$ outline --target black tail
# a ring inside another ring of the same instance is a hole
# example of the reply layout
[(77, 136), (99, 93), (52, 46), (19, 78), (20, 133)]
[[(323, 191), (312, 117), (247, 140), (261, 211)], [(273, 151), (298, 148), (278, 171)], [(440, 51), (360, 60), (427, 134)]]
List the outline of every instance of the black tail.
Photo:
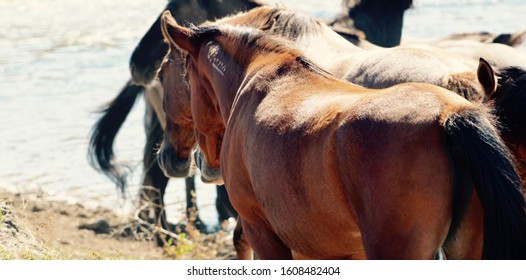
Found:
[(104, 108), (100, 110), (102, 116), (96, 123), (91, 131), (88, 152), (88, 156), (90, 164), (93, 168), (102, 173), (112, 180), (121, 190), (124, 194), (127, 185), (126, 178), (125, 166), (120, 166), (113, 163), (114, 156), (113, 147), (114, 140), (121, 126), (124, 122), (127, 116), (131, 110), (137, 98), (143, 91), (145, 87), (133, 85), (128, 81), (116, 98)]
[[(445, 126), (446, 136), (454, 164), (457, 177), (468, 176), (474, 186), (482, 205), (484, 213), (484, 238), (483, 259), (526, 259), (526, 204), (522, 189), (522, 183), (514, 165), (512, 157), (498, 135), (486, 114), (480, 111), (466, 111), (450, 116), (446, 121)], [(465, 180), (463, 186), (456, 183), (455, 188), (466, 187)]]

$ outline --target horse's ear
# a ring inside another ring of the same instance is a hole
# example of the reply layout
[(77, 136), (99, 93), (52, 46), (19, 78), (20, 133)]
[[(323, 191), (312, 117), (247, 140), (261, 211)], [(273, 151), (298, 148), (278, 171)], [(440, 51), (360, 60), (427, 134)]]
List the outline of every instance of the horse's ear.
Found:
[(162, 13), (161, 20), (161, 30), (163, 35), (165, 39), (171, 47), (175, 47), (187, 52), (194, 54), (197, 52), (196, 44), (194, 43), (193, 38), (195, 38), (194, 33), (191, 29), (178, 25), (177, 23), (169, 11), (168, 10)]
[(477, 72), (477, 76), (479, 81), (483, 87), (484, 92), (487, 98), (488, 97), (489, 97), (495, 92), (497, 83), (496, 82), (496, 77), (494, 71), (492, 67), (487, 61), (482, 58), (480, 58), (478, 67)]

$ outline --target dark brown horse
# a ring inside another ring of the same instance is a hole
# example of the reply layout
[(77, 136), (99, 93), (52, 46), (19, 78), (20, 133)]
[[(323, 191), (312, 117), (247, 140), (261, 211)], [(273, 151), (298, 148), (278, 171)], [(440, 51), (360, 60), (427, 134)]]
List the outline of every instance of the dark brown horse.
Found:
[[(102, 115), (93, 127), (90, 137), (89, 153), (90, 164), (98, 171), (104, 174), (116, 184), (120, 190), (124, 193), (127, 187), (127, 167), (116, 163), (113, 148), (113, 143), (120, 128), (137, 99), (144, 91), (146, 102), (145, 123), (146, 141), (144, 150), (143, 165), (144, 170), (143, 187), (141, 191), (141, 201), (150, 205), (153, 210), (151, 214), (145, 212), (143, 216), (149, 216), (166, 230), (170, 229), (164, 210), (164, 195), (168, 180), (156, 162), (155, 152), (162, 141), (165, 117), (161, 107), (162, 93), (158, 83), (153, 81), (159, 66), (168, 49), (160, 30), (160, 15), (135, 49), (130, 60), (131, 80), (127, 82), (117, 97), (101, 110)], [(210, 0), (206, 1), (194, 0), (171, 0), (165, 8), (181, 18), (182, 22), (198, 24), (206, 20), (222, 17), (231, 13), (248, 10), (261, 4), (255, 0)], [(224, 187), (218, 185), (217, 190), (218, 197), (216, 205), (220, 221), (237, 215), (230, 204)], [(195, 185), (193, 177), (187, 177), (186, 180), (187, 214), (197, 209), (195, 198)], [(204, 230), (204, 226), (197, 215), (195, 219), (195, 225)]]
[(351, 31), (358, 35), (361, 33), (369, 42), (382, 47), (391, 47), (399, 45), (401, 40), (404, 12), (412, 6), (413, 0), (343, 0), (343, 4), (347, 10), (346, 14), (336, 19), (329, 24), (338, 30), (343, 28)]
[[(340, 35), (355, 45), (368, 50), (375, 50), (385, 47), (394, 47), (401, 43), (401, 34), (404, 12), (412, 6), (413, 0), (397, 0), (393, 1), (379, 0), (344, 0), (343, 4), (348, 10), (347, 14), (330, 23), (330, 27)], [(403, 38), (403, 46), (412, 46), (416, 44), (423, 44), (443, 49), (454, 54), (464, 55), (477, 60), (482, 57), (496, 67), (521, 66), (526, 68), (526, 54), (514, 48), (520, 46), (526, 37), (526, 31), (513, 33), (493, 34), (486, 32), (458, 33), (452, 34), (438, 38)]]
[[(205, 158), (202, 164), (203, 175), (208, 182), (225, 182), (250, 244), (261, 259), (317, 258), (431, 259), (442, 246), (453, 256), (482, 257), (488, 259), (524, 259), (526, 255), (526, 222), (525, 203), (521, 184), (512, 160), (493, 125), (485, 108), (469, 102), (450, 91), (429, 84), (407, 83), (381, 90), (369, 90), (337, 79), (319, 68), (290, 46), (255, 29), (226, 26), (188, 29), (178, 25), (167, 13), (163, 18), (163, 32), (170, 45), (170, 51), (160, 71), (163, 86), (171, 84), (173, 63), (179, 54), (175, 49), (180, 47), (189, 54), (185, 67), (190, 86), (191, 111), (167, 111), (180, 121), (181, 129), (195, 130), (196, 139)], [(181, 134), (178, 149), (190, 150), (194, 143), (191, 134)], [(491, 71), (484, 63), (480, 71)]]
[(501, 133), (502, 137), (511, 151), (515, 156), (517, 160), (517, 167), (521, 175), (524, 185), (526, 185), (526, 122), (523, 120), (526, 120), (526, 69), (519, 67), (507, 67), (497, 72), (498, 80), (499, 85), (495, 93), (489, 96), (489, 100), (494, 103), (495, 111), (497, 118), (501, 125)]
[(487, 32), (455, 33), (436, 39), (427, 39), (402, 37), (402, 31), (404, 15), (407, 10), (413, 7), (413, 0), (343, 0), (344, 14), (330, 22), (328, 25), (341, 35), (357, 45), (370, 49), (375, 46), (386, 47), (392, 47), (400, 45), (401, 41), (409, 41), (423, 43), (432, 41), (455, 40), (466, 40), (490, 43), (499, 43), (508, 45), (514, 47), (521, 45), (526, 37), (526, 31), (511, 33), (494, 34)]

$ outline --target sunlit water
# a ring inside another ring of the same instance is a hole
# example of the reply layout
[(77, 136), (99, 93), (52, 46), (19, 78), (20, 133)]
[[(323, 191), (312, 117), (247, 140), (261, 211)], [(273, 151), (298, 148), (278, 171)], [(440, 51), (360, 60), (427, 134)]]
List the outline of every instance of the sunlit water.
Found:
[[(110, 207), (119, 212), (126, 212), (133, 208), (142, 174), (141, 161), (144, 142), (143, 119), (144, 101), (138, 102), (115, 141), (117, 158), (132, 166), (134, 172), (129, 179), (131, 186), (127, 201), (122, 200), (113, 184), (89, 166), (86, 155), (89, 131), (97, 119), (96, 108), (114, 98), (129, 77), (128, 62), (132, 50), (165, 5), (167, 0), (116, 0), (112, 1), (94, 0), (90, 1), (70, 0), (0, 0), (0, 102), (0, 187), (18, 191), (43, 191), (52, 197), (93, 207), (100, 206)], [(436, 37), (456, 32), (485, 31), (499, 33), (526, 30), (526, 1), (518, 0), (449, 0), (443, 1), (421, 0), (415, 2), (415, 8), (405, 15), (404, 35), (424, 37)], [(320, 1), (284, 1), (273, 1), (328, 20), (340, 12), (340, 0)], [(181, 219), (184, 197), (184, 185), (181, 179), (170, 180), (166, 198), (170, 220)], [(215, 224), (216, 214), (214, 206), (215, 192), (211, 186), (198, 183), (197, 197), (204, 221)]]

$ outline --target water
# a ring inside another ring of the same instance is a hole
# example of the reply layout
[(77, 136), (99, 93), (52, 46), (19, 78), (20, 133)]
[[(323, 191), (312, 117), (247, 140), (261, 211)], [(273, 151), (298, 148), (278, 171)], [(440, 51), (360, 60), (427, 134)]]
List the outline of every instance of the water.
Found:
[[(133, 208), (134, 199), (123, 201), (112, 183), (89, 167), (86, 156), (89, 132), (98, 116), (95, 112), (100, 105), (111, 100), (129, 78), (128, 61), (133, 48), (166, 4), (166, 0), (118, 0), (112, 1), (94, 0), (89, 2), (77, 0), (0, 0), (0, 78), (0, 187), (16, 191), (42, 191), (52, 197), (92, 207), (103, 206), (112, 208), (119, 212), (126, 212)], [(404, 36), (435, 37), (457, 32), (484, 31), (499, 33), (526, 30), (526, 25), (523, 16), (526, 11), (526, 0), (450, 0), (442, 1), (420, 0), (415, 3), (416, 8), (407, 13), (404, 24)], [(134, 198), (141, 182), (142, 151), (144, 143), (143, 121), (144, 103), (141, 99), (131, 113), (116, 140), (115, 149), (118, 158), (133, 167), (128, 198)], [(284, 1), (274, 1), (321, 18), (329, 19), (340, 12), (340, 1)], [(178, 220), (183, 216), (184, 180), (170, 180), (166, 198), (170, 220)], [(198, 183), (197, 195), (204, 221), (211, 223), (216, 221), (214, 188)]]

